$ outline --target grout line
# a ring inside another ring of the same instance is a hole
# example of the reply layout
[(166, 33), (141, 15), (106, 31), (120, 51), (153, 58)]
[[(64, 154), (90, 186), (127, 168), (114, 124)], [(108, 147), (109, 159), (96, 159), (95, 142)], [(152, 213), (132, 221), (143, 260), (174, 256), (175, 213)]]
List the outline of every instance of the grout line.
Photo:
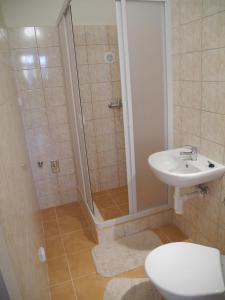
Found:
[[(71, 281), (73, 289), (75, 298), (77, 300), (78, 298), (76, 288), (74, 284), (71, 271), (68, 258), (68, 254), (67, 254), (66, 250), (62, 236), (63, 234), (62, 235), (61, 231), (59, 231), (59, 235), (63, 248), (65, 255), (67, 266), (69, 273), (70, 278), (72, 282)], [(59, 219), (57, 213), (56, 214), (56, 219), (58, 227), (59, 227)]]
[[(51, 288), (59, 286), (66, 283), (71, 282), (71, 279), (65, 281), (63, 281), (59, 283), (54, 283), (56, 284), (49, 285), (49, 288)], [(66, 300), (66, 299), (65, 298), (65, 300)]]

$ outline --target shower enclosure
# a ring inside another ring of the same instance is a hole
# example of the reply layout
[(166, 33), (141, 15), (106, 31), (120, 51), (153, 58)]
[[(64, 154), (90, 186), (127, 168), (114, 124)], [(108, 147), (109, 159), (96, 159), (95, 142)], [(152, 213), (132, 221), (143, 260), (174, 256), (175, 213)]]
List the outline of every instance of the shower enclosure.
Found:
[(167, 186), (158, 181), (148, 167), (147, 158), (153, 152), (164, 150), (169, 146), (170, 138), (170, 123), (168, 111), (169, 91), (168, 87), (169, 67), (167, 56), (169, 50), (167, 41), (169, 33), (166, 31), (167, 1), (139, 1), (123, 0), (119, 1), (107, 0), (83, 1), (73, 0), (66, 3), (58, 20), (61, 48), (65, 73), (68, 105), (70, 113), (70, 122), (73, 139), (78, 186), (81, 196), (95, 217), (102, 221), (114, 218), (126, 219), (125, 215), (134, 215), (144, 211), (151, 212), (169, 207)]

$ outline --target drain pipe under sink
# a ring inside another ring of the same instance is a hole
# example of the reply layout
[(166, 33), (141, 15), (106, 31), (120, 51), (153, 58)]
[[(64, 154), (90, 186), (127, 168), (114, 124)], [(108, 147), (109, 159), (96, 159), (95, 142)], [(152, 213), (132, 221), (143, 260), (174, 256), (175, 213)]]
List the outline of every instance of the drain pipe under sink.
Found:
[(201, 184), (196, 187), (197, 188), (196, 191), (195, 191), (181, 195), (181, 188), (179, 187), (175, 187), (174, 196), (174, 207), (176, 214), (183, 214), (184, 210), (183, 207), (184, 201), (186, 201), (195, 197), (200, 197), (202, 198), (209, 194), (209, 188), (205, 185), (201, 185)]

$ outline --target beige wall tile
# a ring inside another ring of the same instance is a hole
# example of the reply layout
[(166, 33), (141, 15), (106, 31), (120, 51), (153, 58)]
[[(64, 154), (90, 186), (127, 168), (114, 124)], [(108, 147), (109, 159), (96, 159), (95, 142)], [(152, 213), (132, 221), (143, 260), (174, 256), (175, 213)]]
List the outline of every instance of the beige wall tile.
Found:
[(172, 29), (172, 53), (175, 54), (180, 53), (180, 41), (181, 43), (180, 36), (180, 28), (178, 27), (176, 27)]
[(77, 26), (73, 26), (74, 33), (75, 39), (75, 45), (77, 46), (82, 45), (86, 45), (85, 27), (86, 26), (79, 25), (75, 25)]
[(223, 0), (203, 0), (203, 16), (206, 16), (214, 14), (220, 11), (221, 11), (225, 10), (225, 1)]
[(92, 96), (91, 92), (91, 88), (90, 84), (80, 84), (80, 93), (81, 101), (84, 102), (91, 102)]
[(199, 110), (182, 107), (181, 112), (182, 126), (182, 130), (197, 136), (200, 136), (201, 117), (201, 111)]
[(180, 67), (181, 67), (180, 75), (180, 79), (183, 80), (190, 80), (197, 81), (201, 80), (201, 54), (198, 52), (195, 52), (191, 53), (181, 54), (181, 63)]
[(179, 0), (172, 0), (171, 3), (171, 13), (172, 27), (175, 27), (179, 25), (180, 23), (180, 5), (181, 1)]
[(109, 51), (109, 46), (107, 45), (91, 45), (87, 47), (88, 59), (88, 63), (91, 64), (96, 64), (105, 63), (104, 57), (105, 53)]
[(86, 102), (85, 101), (82, 105), (82, 110), (83, 116), (85, 121), (90, 120), (94, 119), (93, 118), (93, 110), (92, 103)]
[(76, 57), (78, 65), (86, 64), (88, 63), (87, 48), (86, 46), (76, 46)]
[[(1, 256), (0, 269), (7, 271), (2, 273), (10, 296), (16, 293), (15, 299), (32, 299), (34, 295), (36, 300), (49, 300), (47, 274), (46, 265), (40, 262), (37, 255), (39, 247), (43, 245), (43, 237), (38, 204), (34, 186), (28, 154), (26, 147), (24, 132), (21, 115), (19, 109), (16, 92), (16, 85), (13, 77), (9, 59), (9, 55), (2, 55), (2, 48), (9, 53), (8, 43), (4, 45), (0, 44), (0, 69), (2, 70), (0, 78), (0, 87), (1, 91), (0, 104), (0, 118), (1, 122), (0, 131), (2, 145), (1, 150), (0, 186), (1, 192), (0, 198), (1, 232), (0, 236), (1, 242)], [(29, 28), (10, 29), (10, 40), (12, 48), (18, 48), (22, 47), (26, 48), (33, 47), (35, 40), (34, 31), (33, 27)], [(21, 90), (34, 86), (39, 88), (39, 75), (35, 85), (33, 75), (38, 75), (30, 70), (26, 70), (28, 73), (21, 71), (17, 78), (22, 85)], [(22, 96), (27, 108), (32, 108), (36, 98), (39, 107), (42, 103), (42, 95), (37, 93), (32, 99), (27, 99), (28, 95), (22, 94)], [(9, 273), (12, 268), (13, 276)], [(3, 252), (3, 245), (7, 248)], [(25, 73), (30, 75), (24, 78)], [(7, 35), (3, 38), (7, 41)]]
[[(67, 174), (66, 168), (68, 164), (67, 160), (73, 160), (73, 156), (70, 141), (71, 139), (66, 106), (66, 100), (63, 75), (61, 67), (61, 58), (59, 48), (58, 34), (56, 26), (35, 27), (36, 36), (34, 44), (32, 30), (24, 28), (12, 29), (12, 42), (14, 42), (12, 52), (14, 68), (19, 69), (27, 68), (24, 70), (16, 71), (17, 85), (19, 92), (19, 99), (22, 104), (21, 108), (25, 129), (26, 138), (32, 165), (32, 169), (37, 189), (39, 189), (39, 181), (48, 183), (54, 177), (51, 171), (50, 164), (50, 160), (60, 159), (60, 163), (63, 167), (63, 174)], [(39, 204), (44, 207), (47, 207), (70, 201), (76, 200), (76, 192), (75, 187), (70, 187), (62, 189), (57, 180), (57, 187), (44, 191), (41, 195), (39, 192)], [(38, 168), (37, 161), (44, 161), (44, 166), (42, 169)], [(67, 172), (72, 172), (70, 167)], [(71, 166), (74, 164), (70, 162)]]
[(225, 82), (203, 82), (202, 85), (202, 108), (203, 110), (217, 113), (225, 114)]
[[(196, 109), (200, 109), (201, 107), (201, 92), (202, 88), (201, 86), (201, 82), (189, 81), (181, 81), (179, 82), (180, 90), (180, 105), (187, 107), (195, 108)], [(175, 93), (177, 88), (177, 83), (174, 88), (175, 88)], [(174, 100), (177, 101), (177, 96), (175, 94), (176, 99)]]
[(225, 124), (225, 116), (213, 113), (205, 112), (203, 110), (202, 114), (201, 127), (201, 133), (202, 137), (211, 141), (215, 142), (219, 144), (224, 145), (225, 141), (225, 130), (224, 132)]
[[(85, 123), (85, 131), (87, 147), (89, 167), (91, 170), (91, 179), (92, 187), (96, 191), (117, 187), (121, 184), (125, 184), (125, 175), (126, 173), (125, 164), (118, 159), (117, 154), (117, 149), (124, 150), (124, 135), (120, 134), (123, 130), (122, 121), (122, 117), (112, 110), (108, 109), (108, 103), (121, 97), (120, 77), (118, 59), (117, 32), (116, 26), (90, 26), (74, 26), (75, 40), (78, 62), (78, 69), (82, 107), (84, 113)], [(112, 51), (115, 55), (115, 63), (112, 65), (105, 63), (104, 56), (107, 51)], [(106, 178), (102, 175), (104, 173)]]
[(180, 49), (182, 53), (188, 52), (197, 51), (201, 50), (201, 20), (199, 20), (186, 24), (182, 25), (180, 28)]
[(108, 100), (112, 99), (112, 86), (110, 82), (105, 82), (107, 83), (96, 83), (91, 85), (91, 89), (92, 97), (93, 101), (99, 101)]
[(197, 136), (193, 134), (187, 132), (186, 131), (184, 135), (182, 131), (180, 134), (181, 134), (181, 139), (180, 137), (181, 144), (182, 146), (187, 145), (192, 145), (198, 147), (196, 148), (200, 148), (200, 136)]
[(111, 25), (107, 26), (107, 30), (108, 42), (109, 45), (118, 45), (117, 29), (117, 27), (112, 25), (110, 26)]
[(207, 156), (220, 163), (223, 163), (224, 155), (224, 148), (223, 146), (207, 140), (203, 139), (201, 139), (201, 146), (200, 150), (202, 154)]
[(225, 81), (225, 64), (224, 60), (225, 54), (225, 49), (221, 47), (221, 49), (210, 50), (208, 51), (204, 51), (202, 57), (202, 77), (204, 81)]
[(201, 18), (202, 14), (202, 0), (181, 0), (180, 7), (180, 20), (181, 24), (187, 23)]
[(174, 82), (176, 80), (180, 80), (180, 76), (181, 70), (180, 71), (181, 63), (181, 55), (179, 54), (175, 54), (177, 55), (173, 55), (172, 58), (172, 63), (173, 61), (172, 68), (172, 72)]
[(96, 64), (94, 65), (89, 65), (90, 77), (91, 82), (94, 83), (109, 82), (110, 80), (110, 68), (108, 64)]
[[(217, 0), (213, 1), (209, 0), (182, 0), (180, 1), (172, 1), (172, 27), (176, 37), (180, 32), (180, 37), (174, 38), (172, 42), (177, 54), (172, 56), (173, 70), (173, 76), (177, 80), (173, 82), (173, 100), (175, 105), (174, 116), (174, 147), (189, 144), (197, 146), (201, 153), (218, 162), (224, 163), (225, 156), (225, 101), (224, 103), (225, 61), (224, 40), (225, 4), (225, 0)], [(185, 207), (184, 214), (179, 216), (174, 214), (173, 222), (195, 242), (206, 245), (216, 247), (225, 252), (223, 245), (224, 241), (223, 235), (224, 229), (224, 219), (225, 211), (223, 201), (225, 194), (225, 188), (221, 189), (222, 179), (219, 180), (208, 184), (210, 191), (210, 195), (203, 199), (198, 198), (189, 200), (185, 203)], [(177, 43), (178, 38), (181, 42), (180, 49)], [(188, 51), (188, 53), (182, 54), (179, 62), (180, 53)]]
[(90, 77), (88, 65), (78, 65), (78, 75), (79, 81), (81, 85), (84, 84), (90, 83)]
[(100, 26), (102, 25), (96, 26), (92, 26), (92, 25), (90, 26), (85, 26), (85, 30), (86, 38), (87, 45), (100, 45), (107, 44), (108, 42), (107, 31), (107, 27), (105, 26)]
[(217, 48), (225, 46), (225, 12), (224, 12), (204, 18), (203, 23), (203, 30), (202, 35), (203, 33), (202, 41), (203, 45), (203, 49)]
[(111, 80), (114, 81), (120, 81), (120, 68), (118, 63), (114, 63), (110, 65), (111, 73)]

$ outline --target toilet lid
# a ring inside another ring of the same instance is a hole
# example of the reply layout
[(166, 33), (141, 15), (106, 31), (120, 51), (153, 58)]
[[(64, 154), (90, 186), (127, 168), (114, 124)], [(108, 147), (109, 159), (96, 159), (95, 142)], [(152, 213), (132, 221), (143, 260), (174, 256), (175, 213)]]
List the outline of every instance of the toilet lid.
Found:
[(219, 250), (213, 248), (190, 243), (181, 242), (179, 243), (172, 243), (160, 246), (152, 251), (148, 256), (145, 263), (146, 272), (155, 285), (162, 289), (175, 295), (185, 296), (212, 295), (224, 293), (225, 289), (221, 264), (221, 256)]

